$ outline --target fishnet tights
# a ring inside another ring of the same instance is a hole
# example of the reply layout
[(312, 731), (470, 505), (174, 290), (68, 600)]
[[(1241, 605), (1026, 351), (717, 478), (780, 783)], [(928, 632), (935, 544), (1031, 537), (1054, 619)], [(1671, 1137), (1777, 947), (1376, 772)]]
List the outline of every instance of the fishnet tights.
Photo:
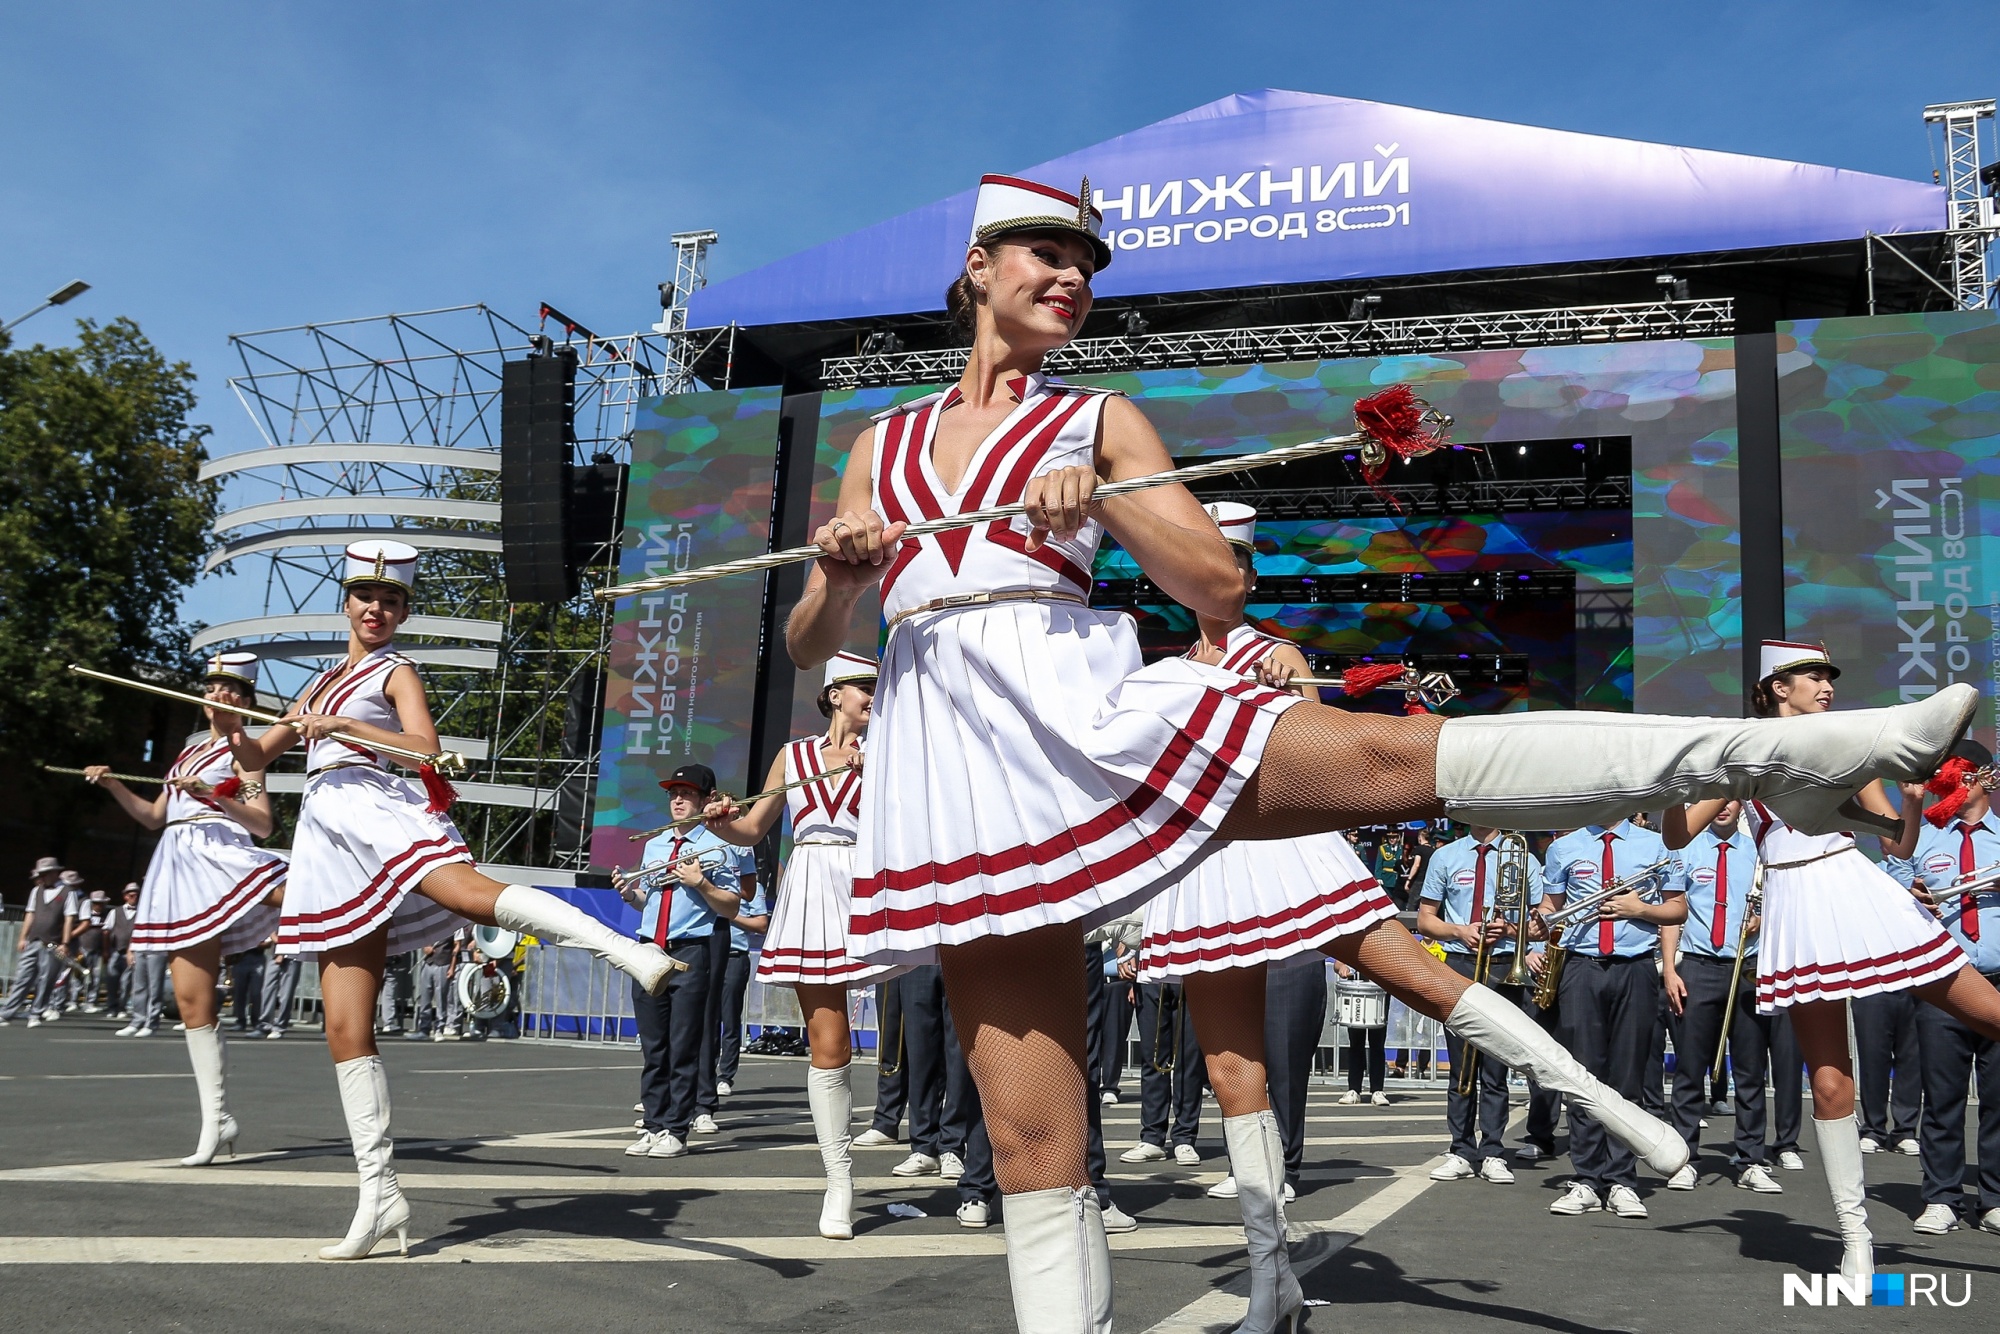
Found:
[(1209, 1081), (1225, 1118), (1269, 1110), (1264, 1042), (1266, 966), (1259, 965), (1191, 974), (1183, 981), (1184, 997), (1204, 1058)]
[(1442, 816), (1436, 791), (1436, 749), (1442, 719), (1434, 715), (1396, 716), (1356, 713), (1311, 702), (1290, 707), (1277, 721), (1264, 750), (1262, 761), (1233, 804), (1216, 836), (1227, 839), (1281, 839), (1365, 825)]
[(979, 1095), (994, 1155), (995, 1176), (1002, 1193), (1015, 1194), (1058, 1187), (1087, 1189), (1085, 1045), (1086, 1031), (1082, 927), (1071, 922), (1005, 937), (995, 936), (940, 950), (943, 976), (953, 1020)]

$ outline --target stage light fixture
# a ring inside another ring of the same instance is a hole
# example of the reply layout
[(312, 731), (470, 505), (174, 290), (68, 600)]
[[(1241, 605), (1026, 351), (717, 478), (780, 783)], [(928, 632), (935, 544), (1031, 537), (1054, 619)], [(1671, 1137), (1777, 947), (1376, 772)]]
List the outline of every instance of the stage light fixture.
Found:
[(1148, 332), (1148, 323), (1142, 314), (1136, 310), (1126, 310), (1120, 320), (1125, 337), (1137, 337), (1142, 336)]
[(2000, 199), (2000, 160), (1980, 166), (1977, 179), (1986, 187), (1989, 196)]
[(1655, 282), (1662, 290), (1662, 299), (1681, 301), (1690, 300), (1690, 285), (1689, 280), (1675, 277), (1672, 273), (1662, 273), (1656, 276)]
[(1353, 321), (1372, 320), (1375, 309), (1381, 304), (1382, 299), (1379, 294), (1370, 293), (1357, 296), (1350, 300), (1348, 311), (1348, 320)]

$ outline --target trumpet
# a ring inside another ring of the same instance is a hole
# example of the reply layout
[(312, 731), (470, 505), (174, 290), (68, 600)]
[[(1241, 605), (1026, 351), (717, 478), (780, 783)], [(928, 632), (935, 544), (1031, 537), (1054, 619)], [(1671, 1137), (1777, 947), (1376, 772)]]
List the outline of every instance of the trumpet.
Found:
[[(1529, 894), (1529, 850), (1524, 836), (1510, 831), (1501, 835), (1494, 845), (1499, 854), (1496, 872), (1496, 891), (1492, 907), (1482, 929), (1471, 978), (1475, 985), (1487, 983), (1493, 960), (1493, 941), (1484, 927), (1493, 922), (1506, 922), (1510, 914), (1513, 918), (1513, 962), (1502, 984), (1521, 987), (1530, 979), (1526, 959), (1533, 906)], [(1480, 1053), (1468, 1039), (1461, 1048), (1460, 1069), (1456, 1075), (1456, 1091), (1462, 1096), (1470, 1096), (1476, 1084)]]
[(1662, 859), (1546, 915), (1543, 921), (1550, 934), (1550, 942), (1545, 952), (1544, 967), (1533, 994), (1534, 1003), (1542, 1010), (1552, 1010), (1557, 1003), (1560, 982), (1570, 950), (1559, 943), (1561, 934), (1570, 926), (1599, 915), (1604, 904), (1627, 892), (1639, 892), (1647, 902), (1660, 902), (1663, 883), (1673, 864), (1671, 857)]
[(2000, 863), (1996, 863), (1965, 875), (1945, 887), (1929, 891), (1937, 905), (1941, 906), (1953, 898), (1964, 896), (1979, 896), (2000, 892)]
[(1761, 913), (1765, 864), (1759, 860), (1753, 876), (1753, 883), (1746, 897), (1746, 907), (1737, 942), (1736, 956), (1715, 1055), (1711, 1070), (1711, 1080), (1720, 1079), (1724, 1066), (1738, 993), (1743, 973), (1747, 945), (1751, 934), (1751, 924)]
[(678, 868), (689, 863), (695, 863), (707, 871), (719, 867), (732, 855), (726, 849), (712, 848), (678, 858), (660, 859), (625, 871), (614, 871), (612, 875), (614, 888), (622, 893), (637, 888), (652, 890), (659, 889)]

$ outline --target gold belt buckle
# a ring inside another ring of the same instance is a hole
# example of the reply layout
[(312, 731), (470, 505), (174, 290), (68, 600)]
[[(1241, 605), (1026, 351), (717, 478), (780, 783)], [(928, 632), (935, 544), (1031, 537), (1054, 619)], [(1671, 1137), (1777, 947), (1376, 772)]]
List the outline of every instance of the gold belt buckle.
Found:
[(938, 610), (955, 607), (972, 605), (991, 600), (991, 594), (983, 592), (971, 592), (945, 596), (936, 600), (927, 610)]

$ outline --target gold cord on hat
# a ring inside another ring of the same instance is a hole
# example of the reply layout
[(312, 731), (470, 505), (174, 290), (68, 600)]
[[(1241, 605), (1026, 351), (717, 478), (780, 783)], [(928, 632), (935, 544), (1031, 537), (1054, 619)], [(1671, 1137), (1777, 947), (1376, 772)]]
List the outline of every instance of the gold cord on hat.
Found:
[(1091, 229), (1092, 195), (1089, 176), (1083, 175), (1079, 189), (1079, 201), (1077, 225), (1087, 231)]

